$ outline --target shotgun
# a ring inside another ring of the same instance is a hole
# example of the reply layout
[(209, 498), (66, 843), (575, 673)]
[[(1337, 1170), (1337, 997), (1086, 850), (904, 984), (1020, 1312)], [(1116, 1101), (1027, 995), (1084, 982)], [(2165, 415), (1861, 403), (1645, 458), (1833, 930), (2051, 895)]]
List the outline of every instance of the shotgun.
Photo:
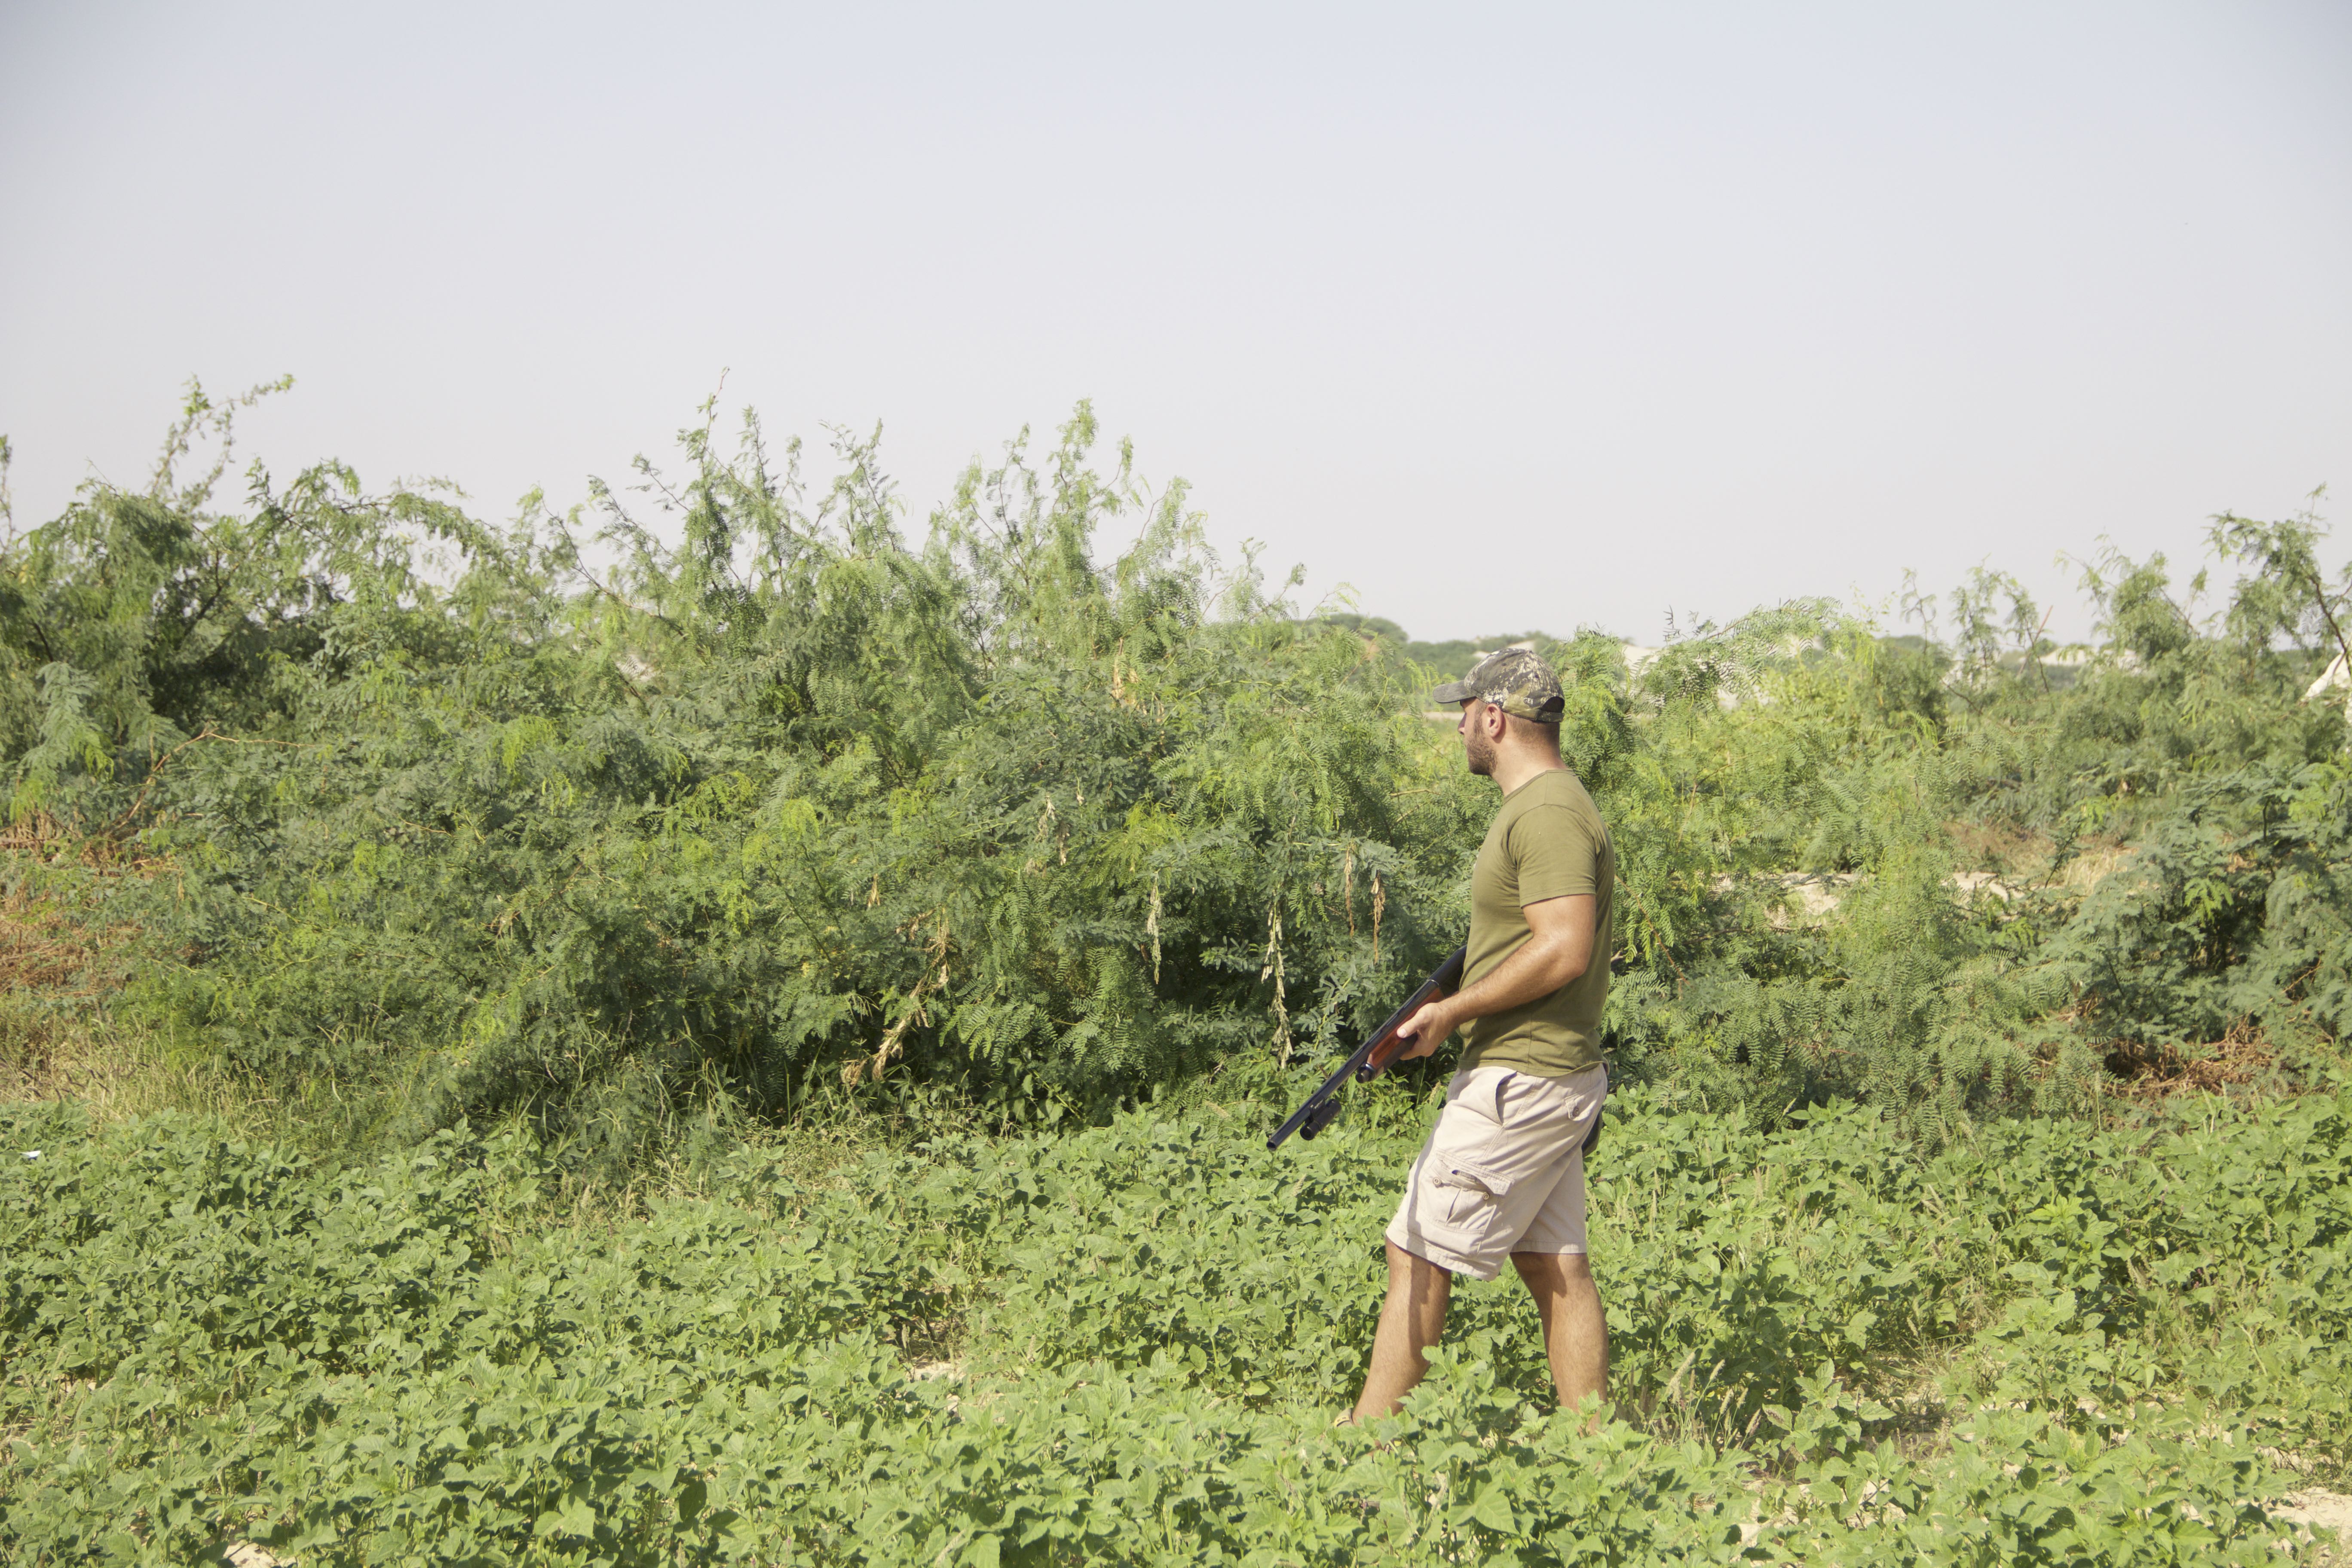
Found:
[(1267, 1147), (1271, 1152), (1295, 1131), (1304, 1140), (1312, 1140), (1338, 1116), (1341, 1107), (1337, 1096), (1348, 1080), (1369, 1081), (1395, 1063), (1405, 1047), (1396, 1031), (1432, 998), (1459, 989), (1467, 950), (1459, 947), (1356, 1051), (1309, 1096), (1304, 1104), (1268, 1137)]

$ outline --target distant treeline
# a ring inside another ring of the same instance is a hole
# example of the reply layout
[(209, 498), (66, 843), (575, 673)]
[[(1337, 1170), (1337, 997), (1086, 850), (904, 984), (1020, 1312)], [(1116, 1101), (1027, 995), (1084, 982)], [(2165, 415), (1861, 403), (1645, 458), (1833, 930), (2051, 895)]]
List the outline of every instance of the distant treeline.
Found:
[(1554, 636), (1536, 629), (1496, 634), (1486, 637), (1430, 642), (1410, 639), (1402, 626), (1383, 617), (1333, 611), (1318, 618), (1381, 641), (1396, 653), (1440, 680), (1454, 679), (1466, 673), (1483, 654), (1523, 641), (1542, 645), (1559, 641)]
[[(1493, 802), (1422, 713), (1429, 687), (1499, 641), (1416, 645), (1381, 619), (1303, 615), (1244, 562), (1221, 567), (1179, 487), (1148, 490), (1123, 447), (1106, 463), (1084, 405), (1046, 448), (974, 466), (914, 540), (873, 442), (837, 440), (828, 482), (804, 482), (800, 445), (689, 429), (680, 459), (561, 516), (534, 502), (499, 527), (427, 489), (373, 493), (337, 463), (220, 498), (230, 413), (196, 395), (147, 489), (94, 486), (0, 556), (0, 751), (14, 824), (8, 888), (107, 931), (110, 1018), (171, 1058), (359, 1136), (414, 1137), (467, 1118), (526, 1117), (619, 1159), (692, 1126), (793, 1113), (835, 1096), (933, 1095), (1002, 1122), (1081, 1117), (1216, 1079), (1320, 1064), (1461, 938), (1468, 864)], [(1621, 1071), (1775, 1119), (1859, 1096), (1935, 1140), (1989, 1114), (2086, 1107), (2117, 1074), (2306, 1075), (2335, 1060), (2352, 1007), (2352, 777), (2341, 701), (2301, 699), (2338, 646), (2347, 579), (2322, 571), (2317, 521), (2222, 519), (2213, 546), (2247, 569), (2228, 604), (2197, 619), (2157, 557), (2085, 568), (2101, 652), (2053, 680), (2038, 606), (1997, 574), (1906, 606), (1926, 635), (1904, 642), (1819, 600), (1697, 628), (1630, 669), (1615, 637), (1538, 638), (1569, 687), (1565, 746), (1613, 825), (1622, 878), (1609, 1027)], [(1098, 561), (1095, 532), (1114, 515), (1142, 522), (1132, 548)], [(179, 471), (205, 438), (224, 458), (194, 481)]]

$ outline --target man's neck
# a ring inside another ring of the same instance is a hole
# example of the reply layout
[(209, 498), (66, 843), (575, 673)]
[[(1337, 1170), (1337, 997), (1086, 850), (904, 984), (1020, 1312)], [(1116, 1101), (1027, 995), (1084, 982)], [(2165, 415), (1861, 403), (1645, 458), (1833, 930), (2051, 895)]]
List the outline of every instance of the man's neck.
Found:
[(1507, 796), (1541, 773), (1552, 771), (1565, 771), (1567, 764), (1555, 753), (1530, 752), (1515, 749), (1496, 756), (1492, 775), (1502, 795)]

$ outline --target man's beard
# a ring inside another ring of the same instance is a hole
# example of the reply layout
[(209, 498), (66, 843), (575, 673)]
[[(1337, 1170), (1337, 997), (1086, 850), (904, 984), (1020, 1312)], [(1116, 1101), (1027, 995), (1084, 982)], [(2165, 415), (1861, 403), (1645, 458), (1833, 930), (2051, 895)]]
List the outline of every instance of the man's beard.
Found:
[(1481, 731), (1473, 730), (1464, 737), (1466, 762), (1469, 773), (1475, 776), (1492, 776), (1496, 752), (1493, 741)]

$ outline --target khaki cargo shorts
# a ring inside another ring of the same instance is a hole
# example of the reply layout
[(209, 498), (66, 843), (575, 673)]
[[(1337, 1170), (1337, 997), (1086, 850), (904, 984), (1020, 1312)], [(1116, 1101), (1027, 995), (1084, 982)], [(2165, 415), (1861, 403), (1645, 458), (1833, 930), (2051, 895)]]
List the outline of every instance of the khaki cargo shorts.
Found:
[(1511, 1252), (1583, 1255), (1587, 1250), (1586, 1200), (1582, 1144), (1599, 1115), (1608, 1089), (1606, 1067), (1597, 1065), (1568, 1078), (1542, 1078), (1508, 1067), (1478, 1067), (1456, 1073), (1447, 1086), (1445, 1106), (1411, 1171), (1404, 1196), (1385, 1235), (1399, 1248), (1456, 1273), (1490, 1281)]

